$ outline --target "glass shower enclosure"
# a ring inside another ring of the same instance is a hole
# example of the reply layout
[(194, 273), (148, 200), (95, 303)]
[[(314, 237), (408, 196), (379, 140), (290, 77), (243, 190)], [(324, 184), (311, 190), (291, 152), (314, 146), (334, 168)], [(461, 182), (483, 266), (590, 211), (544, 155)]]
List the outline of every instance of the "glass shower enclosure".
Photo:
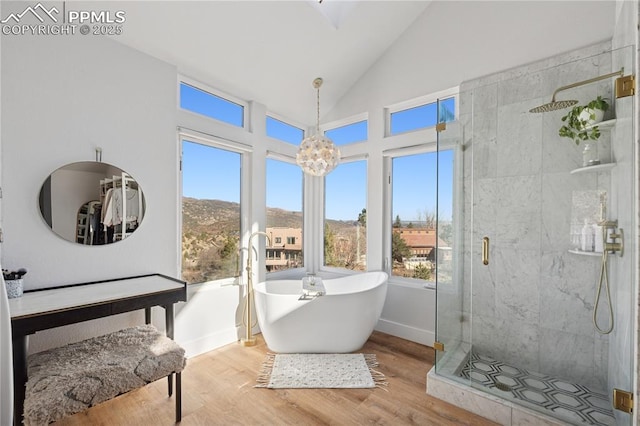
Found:
[[(457, 184), (453, 188), (454, 213), (449, 227), (438, 218), (438, 231), (453, 232), (451, 247), (438, 247), (436, 309), (436, 339), (441, 345), (436, 354), (435, 373), (481, 394), (490, 395), (519, 407), (572, 424), (631, 425), (632, 415), (613, 408), (614, 390), (634, 393), (634, 302), (637, 295), (635, 253), (636, 230), (635, 205), (634, 97), (616, 93), (617, 77), (634, 72), (634, 48), (613, 49), (603, 44), (464, 83), (459, 92), (459, 132), (439, 132), (438, 151), (453, 150)], [(564, 116), (575, 106), (585, 105), (600, 96), (610, 104), (597, 128), (598, 138), (585, 153), (585, 144), (559, 135)], [(553, 99), (578, 101), (559, 110), (547, 105), (543, 112), (529, 112)], [(450, 167), (451, 155), (443, 155), (439, 169)], [(602, 238), (603, 223), (611, 228)], [(576, 85), (612, 73), (616, 75)], [(624, 252), (618, 250), (624, 237)]]

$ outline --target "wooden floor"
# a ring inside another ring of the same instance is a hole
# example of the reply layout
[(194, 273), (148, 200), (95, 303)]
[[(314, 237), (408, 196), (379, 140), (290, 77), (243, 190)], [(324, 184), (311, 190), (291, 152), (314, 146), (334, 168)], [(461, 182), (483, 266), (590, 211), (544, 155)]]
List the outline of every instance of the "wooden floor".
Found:
[[(386, 375), (388, 383), (387, 389), (301, 389), (274, 390), (254, 387), (258, 372), (268, 350), (259, 334), (257, 346), (249, 347), (232, 344), (190, 359), (182, 375), (183, 393), (183, 415), (181, 425), (359, 425), (366, 424), (389, 425), (495, 425), (489, 421), (426, 394), (426, 374), (434, 363), (434, 352), (431, 348), (382, 333), (375, 332), (359, 353), (375, 353), (380, 365), (378, 370)], [(134, 425), (173, 425), (175, 400), (167, 397), (167, 380), (161, 380), (58, 422), (57, 425)]]

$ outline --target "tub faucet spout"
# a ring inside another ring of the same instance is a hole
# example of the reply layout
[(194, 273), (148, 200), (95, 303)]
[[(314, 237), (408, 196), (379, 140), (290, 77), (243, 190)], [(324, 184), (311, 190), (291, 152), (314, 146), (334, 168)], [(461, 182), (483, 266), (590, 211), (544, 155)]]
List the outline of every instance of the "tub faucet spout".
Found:
[[(243, 321), (245, 328), (245, 337), (240, 340), (240, 343), (244, 346), (251, 346), (255, 345), (256, 341), (252, 334), (253, 323), (252, 316), (252, 307), (254, 303), (254, 292), (252, 279), (253, 271), (252, 273), (253, 266), (252, 245), (252, 241), (255, 236), (264, 235), (269, 245), (271, 245), (270, 237), (266, 232), (260, 231), (256, 231), (251, 234), (248, 241), (248, 256), (246, 269), (247, 273), (247, 286), (244, 310)], [(257, 251), (256, 253), (256, 261), (257, 259)]]

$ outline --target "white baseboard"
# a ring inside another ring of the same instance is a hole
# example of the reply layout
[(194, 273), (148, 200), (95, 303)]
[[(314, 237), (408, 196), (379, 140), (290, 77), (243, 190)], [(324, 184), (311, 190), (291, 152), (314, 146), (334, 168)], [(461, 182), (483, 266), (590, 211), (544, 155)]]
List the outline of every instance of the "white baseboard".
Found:
[(406, 339), (415, 342), (429, 346), (433, 346), (435, 339), (435, 332), (433, 331), (421, 329), (411, 326), (387, 320), (381, 318), (376, 325), (375, 330)]
[(178, 343), (185, 349), (186, 357), (190, 358), (238, 341), (238, 335), (235, 327), (216, 332), (190, 341), (184, 342), (178, 340)]

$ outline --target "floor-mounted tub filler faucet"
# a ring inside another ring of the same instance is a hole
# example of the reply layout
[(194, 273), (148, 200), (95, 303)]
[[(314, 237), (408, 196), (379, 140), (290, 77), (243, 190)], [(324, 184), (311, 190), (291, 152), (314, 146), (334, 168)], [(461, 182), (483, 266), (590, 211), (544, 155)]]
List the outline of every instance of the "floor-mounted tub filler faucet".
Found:
[[(255, 324), (252, 318), (252, 308), (254, 304), (253, 271), (252, 241), (255, 236), (264, 235), (270, 246), (271, 242), (270, 237), (266, 232), (260, 231), (256, 231), (251, 234), (248, 241), (248, 256), (246, 269), (247, 273), (247, 286), (244, 306), (243, 319), (243, 324), (245, 327), (245, 337), (239, 340), (243, 346), (252, 346), (256, 344), (256, 340), (252, 333), (252, 329), (255, 325)], [(257, 259), (257, 251), (256, 253), (256, 261)]]

